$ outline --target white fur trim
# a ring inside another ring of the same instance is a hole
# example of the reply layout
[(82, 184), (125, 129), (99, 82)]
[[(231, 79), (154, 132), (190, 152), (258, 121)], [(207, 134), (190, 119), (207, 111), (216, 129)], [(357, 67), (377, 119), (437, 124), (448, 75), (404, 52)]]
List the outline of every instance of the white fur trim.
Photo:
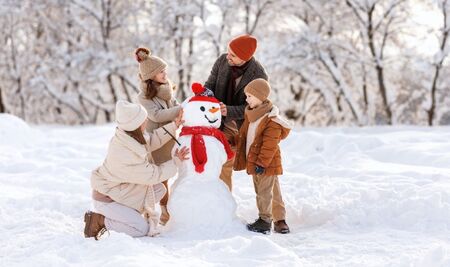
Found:
[(277, 106), (273, 105), (272, 109), (268, 116), (270, 118), (275, 122), (279, 124), (285, 128), (289, 129), (293, 129), (294, 126), (294, 122), (283, 117), (280, 114), (279, 108)]

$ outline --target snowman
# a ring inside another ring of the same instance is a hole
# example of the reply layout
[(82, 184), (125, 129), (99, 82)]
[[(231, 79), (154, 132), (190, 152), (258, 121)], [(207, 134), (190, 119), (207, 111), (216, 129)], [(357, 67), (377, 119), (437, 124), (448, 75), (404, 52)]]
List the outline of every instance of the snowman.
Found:
[(221, 124), (221, 114), (219, 102), (214, 96), (212, 91), (195, 82), (191, 87), (195, 95), (185, 100), (182, 105), (184, 123), (178, 140), (181, 147), (185, 146), (190, 149), (190, 159), (181, 162), (177, 179), (171, 187), (172, 191), (168, 206), (171, 217), (166, 227), (172, 232), (181, 233), (192, 233), (203, 236), (215, 236), (229, 230), (231, 225), (236, 222), (236, 204), (227, 186), (219, 178), (223, 164), (234, 156), (229, 144), (223, 133), (218, 129)]

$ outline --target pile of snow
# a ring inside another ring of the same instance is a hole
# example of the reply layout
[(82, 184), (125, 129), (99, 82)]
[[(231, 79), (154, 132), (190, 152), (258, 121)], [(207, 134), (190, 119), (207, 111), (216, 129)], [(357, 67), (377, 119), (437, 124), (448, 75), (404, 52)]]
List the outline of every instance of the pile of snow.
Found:
[(21, 119), (10, 114), (0, 113), (0, 146), (23, 147), (33, 142), (37, 142), (42, 137), (40, 132), (32, 129)]
[[(205, 240), (201, 235), (186, 237), (163, 233), (155, 238), (133, 238), (113, 232), (98, 242), (83, 237), (83, 213), (91, 207), (89, 176), (91, 171), (103, 161), (109, 141), (114, 132), (114, 125), (78, 127), (30, 127), (15, 117), (1, 115), (0, 120), (1, 131), (0, 148), (0, 260), (2, 266), (140, 266), (149, 264), (157, 266), (349, 266), (450, 266), (450, 127), (435, 128), (401, 127), (302, 129), (293, 132), (282, 144), (285, 174), (279, 178), (287, 208), (287, 217), (292, 233), (287, 235), (272, 234), (267, 236), (246, 231), (243, 223), (224, 237), (219, 231)], [(235, 173), (233, 195), (237, 204), (237, 215), (242, 222), (253, 221), (257, 216), (254, 191), (251, 179), (243, 172)]]

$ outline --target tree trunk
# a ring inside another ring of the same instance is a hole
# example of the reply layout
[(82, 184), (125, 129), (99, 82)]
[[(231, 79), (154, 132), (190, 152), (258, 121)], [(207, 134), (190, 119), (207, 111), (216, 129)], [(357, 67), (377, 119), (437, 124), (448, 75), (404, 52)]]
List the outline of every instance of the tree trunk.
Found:
[(365, 106), (366, 115), (368, 115), (369, 105), (368, 101), (367, 84), (367, 76), (365, 68), (363, 63), (362, 67), (363, 83), (362, 88), (363, 94), (363, 98)]
[(178, 93), (182, 100), (183, 99), (184, 99), (186, 94), (185, 93), (184, 89), (185, 91), (184, 84), (185, 86), (184, 79), (184, 69), (182, 55), (182, 45), (183, 39), (177, 37), (174, 41), (175, 47), (174, 46), (175, 52), (175, 56), (178, 61), (178, 89), (179, 93)]
[(436, 103), (435, 97), (436, 93), (436, 87), (437, 81), (439, 76), (440, 68), (441, 67), (437, 66), (435, 72), (432, 85), (431, 92), (431, 105), (429, 110), (427, 111), (428, 115), (428, 124), (429, 126), (433, 126), (433, 122), (435, 113)]
[(0, 113), (5, 113), (6, 111), (5, 106), (3, 101), (3, 97), (2, 90), (0, 87)]
[(249, 34), (250, 34), (250, 6), (247, 4), (245, 4), (245, 12), (246, 16), (245, 14), (246, 33)]
[(22, 82), (20, 77), (18, 78), (17, 79), (17, 87), (18, 85), (17, 91), (16, 91), (19, 96), (20, 102), (21, 112), (21, 116), (23, 120), (26, 120), (25, 105), (25, 101), (22, 90)]
[(15, 42), (13, 34), (13, 28), (11, 27), (10, 31), (10, 35), (9, 35), (11, 43), (11, 57), (13, 64), (14, 71), (19, 75), (16, 79), (17, 85), (16, 95), (18, 95), (20, 100), (21, 114), (22, 119), (26, 120), (25, 115), (25, 102), (22, 91), (22, 83), (20, 75), (21, 74), (21, 73), (18, 66), (17, 59), (17, 52), (15, 44)]
[(121, 79), (120, 77), (121, 83), (123, 90), (124, 91), (126, 96), (127, 96), (127, 99), (130, 103), (132, 100), (132, 98), (129, 92), (128, 92), (126, 84), (124, 78), (121, 77)]
[(112, 74), (109, 74), (107, 77), (107, 79), (110, 89), (111, 94), (113, 99), (113, 103), (116, 103), (118, 99), (117, 96), (116, 92), (112, 79)]
[[(113, 100), (114, 105), (117, 101), (118, 100), (117, 97), (113, 83), (112, 79), (112, 75), (110, 73), (107, 77), (107, 80), (109, 85)], [(105, 111), (105, 114), (107, 122), (111, 122), (111, 118), (110, 113), (111, 112)]]
[(343, 110), (340, 106), (340, 101), (341, 95), (344, 96), (344, 100), (348, 105), (350, 109), (353, 116), (359, 125), (360, 123), (361, 125), (361, 120), (358, 115), (355, 109), (358, 107), (353, 106), (352, 101), (349, 97), (350, 96), (346, 96), (343, 88), (345, 81), (341, 81), (335, 74), (331, 68), (332, 67), (338, 69), (338, 66), (334, 65), (335, 66), (330, 66), (327, 64), (335, 64), (331, 61), (333, 60), (328, 60), (332, 63), (328, 63), (324, 58), (320, 57), (320, 61), (327, 70), (335, 83), (340, 90), (336, 100), (339, 112)]
[(105, 112), (104, 110), (105, 118), (106, 122), (111, 122), (111, 116), (110, 112), (105, 110)]
[(256, 12), (254, 15), (255, 19), (254, 17), (253, 23), (250, 22), (251, 5), (256, 5), (256, 3), (245, 3), (245, 14), (246, 33), (252, 35), (255, 31), (257, 27), (259, 20), (261, 17), (265, 8), (272, 4), (272, 1), (266, 1), (260, 6), (258, 5)]
[[(442, 57), (436, 66), (432, 84), (431, 91), (431, 105), (429, 110), (427, 111), (428, 115), (428, 124), (429, 126), (433, 126), (434, 116), (435, 118), (436, 100), (437, 82), (439, 78), (440, 71), (442, 67), (445, 58), (443, 55)], [(440, 47), (440, 53), (443, 54), (446, 46), (447, 38), (448, 40), (449, 31), (447, 28), (447, 1), (442, 2), (442, 9), (444, 22), (443, 31), (442, 41)]]
[(391, 125), (392, 123), (392, 114), (387, 98), (387, 92), (384, 79), (384, 70), (380, 63), (381, 58), (378, 58), (375, 47), (373, 32), (373, 13), (375, 9), (375, 5), (368, 11), (368, 24), (367, 31), (369, 46), (375, 65), (380, 93), (381, 93), (383, 103), (386, 115), (387, 115), (388, 124)]
[(384, 72), (382, 67), (380, 66), (376, 66), (377, 75), (378, 79), (379, 88), (382, 96), (383, 104), (385, 108), (386, 116), (387, 114), (388, 124), (391, 125), (392, 125), (392, 112), (388, 103), (387, 98), (387, 94), (385, 85), (384, 80)]
[[(193, 70), (192, 58), (194, 50), (194, 44), (193, 37), (192, 34), (189, 38), (189, 47), (188, 56), (189, 60), (187, 66), (186, 80), (187, 86), (188, 87), (190, 86), (192, 77), (192, 68)], [(183, 100), (185, 97), (185, 93), (182, 97)], [(184, 90), (183, 91), (184, 93)]]

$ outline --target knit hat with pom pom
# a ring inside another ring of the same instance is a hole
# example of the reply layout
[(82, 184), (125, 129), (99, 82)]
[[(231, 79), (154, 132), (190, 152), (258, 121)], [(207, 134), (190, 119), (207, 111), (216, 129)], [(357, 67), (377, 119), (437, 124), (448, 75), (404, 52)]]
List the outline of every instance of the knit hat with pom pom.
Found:
[(140, 78), (144, 81), (154, 78), (160, 72), (167, 67), (167, 63), (162, 59), (158, 57), (154, 56), (153, 57), (150, 49), (144, 47), (140, 47), (135, 50), (135, 57), (139, 64), (139, 72)]

